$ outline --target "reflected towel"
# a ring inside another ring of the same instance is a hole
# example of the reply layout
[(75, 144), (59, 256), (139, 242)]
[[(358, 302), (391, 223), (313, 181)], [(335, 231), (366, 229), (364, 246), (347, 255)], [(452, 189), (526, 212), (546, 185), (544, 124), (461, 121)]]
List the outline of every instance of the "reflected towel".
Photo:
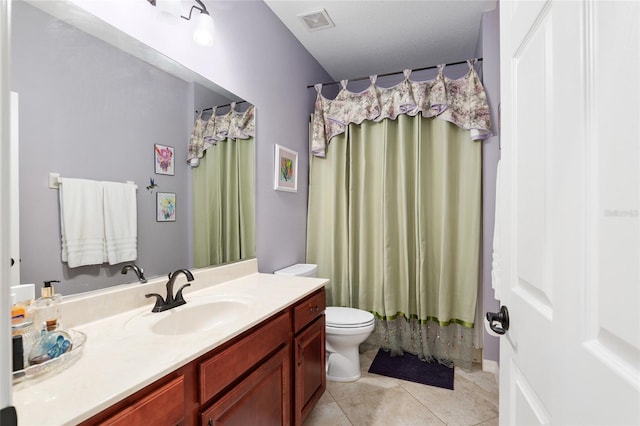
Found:
[(100, 264), (104, 262), (105, 256), (103, 200), (103, 188), (100, 182), (82, 179), (60, 178), (59, 196), (60, 200), (60, 208), (62, 255), (62, 261), (67, 262), (69, 267)]
[(502, 273), (501, 268), (500, 243), (500, 227), (502, 226), (499, 214), (502, 207), (500, 203), (501, 199), (501, 190), (502, 192), (501, 183), (501, 160), (499, 160), (497, 165), (496, 184), (495, 220), (493, 241), (492, 266), (491, 274), (492, 288), (494, 289), (495, 299), (500, 300), (501, 287), (500, 278)]
[(111, 182), (102, 182), (104, 190), (104, 230), (106, 253), (106, 257), (105, 261), (112, 265), (137, 259), (137, 212), (136, 187), (134, 184), (130, 184)]

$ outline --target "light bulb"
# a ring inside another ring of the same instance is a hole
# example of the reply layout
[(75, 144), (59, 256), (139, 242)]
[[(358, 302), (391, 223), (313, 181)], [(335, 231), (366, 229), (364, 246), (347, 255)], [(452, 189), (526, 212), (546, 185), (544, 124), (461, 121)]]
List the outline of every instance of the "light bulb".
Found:
[(201, 13), (196, 17), (196, 27), (193, 34), (193, 39), (196, 44), (206, 47), (210, 47), (213, 45), (214, 37), (214, 23), (212, 18), (209, 14)]

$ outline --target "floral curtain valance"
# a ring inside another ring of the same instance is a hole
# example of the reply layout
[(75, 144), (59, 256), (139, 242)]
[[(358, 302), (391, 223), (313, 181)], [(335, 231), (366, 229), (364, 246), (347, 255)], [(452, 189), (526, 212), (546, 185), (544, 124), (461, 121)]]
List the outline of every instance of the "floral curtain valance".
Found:
[(188, 164), (193, 167), (197, 167), (199, 163), (199, 159), (203, 157), (204, 151), (218, 142), (227, 139), (248, 139), (255, 136), (255, 120), (254, 105), (249, 106), (246, 111), (242, 112), (235, 111), (235, 103), (232, 103), (229, 112), (223, 115), (216, 115), (216, 107), (214, 107), (210, 118), (206, 120), (202, 118), (202, 110), (198, 115), (194, 123), (189, 142), (188, 151)]
[(451, 122), (461, 128), (471, 131), (471, 140), (486, 139), (492, 135), (490, 117), (486, 94), (474, 67), (475, 59), (468, 61), (470, 71), (463, 77), (454, 81), (444, 76), (445, 65), (438, 65), (438, 76), (432, 80), (417, 82), (409, 80), (411, 70), (404, 70), (405, 80), (392, 88), (376, 87), (376, 76), (372, 76), (370, 86), (363, 92), (355, 93), (347, 90), (347, 80), (341, 81), (342, 88), (334, 100), (329, 100), (321, 94), (322, 84), (315, 85), (318, 94), (316, 99), (312, 135), (312, 154), (318, 157), (326, 157), (326, 147), (334, 136), (344, 133), (350, 123), (361, 124), (364, 120), (381, 121), (386, 118), (395, 119), (401, 114), (415, 115), (419, 113), (426, 118), (433, 117)]

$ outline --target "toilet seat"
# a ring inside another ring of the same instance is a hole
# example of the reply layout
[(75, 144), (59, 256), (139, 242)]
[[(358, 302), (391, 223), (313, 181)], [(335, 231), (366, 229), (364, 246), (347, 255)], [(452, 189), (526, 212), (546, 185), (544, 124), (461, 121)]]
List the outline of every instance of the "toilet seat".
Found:
[(327, 307), (325, 311), (326, 325), (327, 327), (338, 328), (364, 328), (368, 327), (374, 323), (374, 316), (369, 312), (359, 309), (344, 307)]

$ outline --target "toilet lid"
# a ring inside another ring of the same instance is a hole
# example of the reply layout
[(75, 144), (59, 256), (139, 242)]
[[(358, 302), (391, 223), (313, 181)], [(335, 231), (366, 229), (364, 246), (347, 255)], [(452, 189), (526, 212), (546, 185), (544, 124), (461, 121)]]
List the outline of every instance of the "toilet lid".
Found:
[(345, 328), (361, 327), (373, 323), (375, 317), (369, 312), (359, 309), (344, 307), (327, 307), (325, 312), (326, 318), (326, 326)]

